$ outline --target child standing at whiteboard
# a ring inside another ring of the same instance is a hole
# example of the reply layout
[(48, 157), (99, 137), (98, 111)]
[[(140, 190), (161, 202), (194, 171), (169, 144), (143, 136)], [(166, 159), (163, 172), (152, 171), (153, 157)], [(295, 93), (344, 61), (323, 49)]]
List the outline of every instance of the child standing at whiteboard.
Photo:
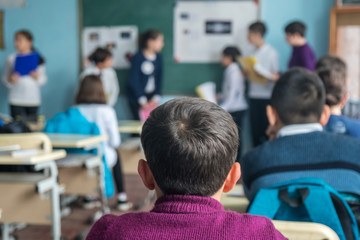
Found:
[(110, 51), (104, 48), (97, 48), (89, 57), (90, 64), (86, 68), (81, 75), (81, 79), (88, 75), (99, 75), (102, 81), (104, 88), (108, 105), (114, 107), (118, 99), (119, 91), (119, 85), (117, 75), (115, 71), (112, 67), (113, 63), (112, 55)]
[(134, 55), (131, 61), (131, 65), (130, 76), (127, 85), (127, 94), (130, 108), (132, 112), (134, 119), (139, 120), (139, 109), (147, 110), (158, 106), (161, 100), (162, 82), (162, 59), (160, 54), (159, 54), (164, 46), (164, 36), (159, 30), (149, 30), (140, 36), (139, 43), (140, 51)]
[(263, 84), (250, 79), (249, 93), (251, 129), (253, 141), (253, 146), (255, 147), (261, 144), (267, 140), (266, 130), (269, 125), (266, 114), (266, 106), (270, 104), (270, 99), (275, 82), (279, 79), (279, 64), (278, 55), (275, 49), (265, 42), (264, 37), (266, 30), (265, 24), (261, 22), (255, 22), (249, 26), (248, 38), (250, 43), (256, 48), (253, 54), (256, 60), (256, 63), (254, 67), (255, 72), (265, 78), (266, 78), (266, 82)]
[(15, 33), (15, 43), (14, 43), (17, 53), (13, 54), (8, 57), (3, 71), (2, 80), (3, 84), (9, 89), (9, 94), (10, 114), (15, 119), (20, 116), (22, 120), (34, 121), (37, 120), (38, 109), (41, 104), (41, 93), (40, 88), (46, 83), (47, 79), (45, 67), (45, 60), (39, 55), (39, 64), (35, 70), (26, 75), (21, 75), (15, 71), (15, 64), (18, 56), (24, 56), (32, 54), (36, 52), (33, 46), (33, 36), (28, 30), (21, 30)]
[[(247, 103), (245, 97), (245, 87), (244, 78), (237, 62), (238, 57), (241, 56), (240, 50), (236, 47), (230, 46), (223, 50), (221, 63), (226, 68), (224, 74), (222, 89), (222, 93), (219, 96), (220, 106), (225, 110), (230, 113), (234, 120), (237, 126), (239, 134), (239, 139), (241, 136), (241, 129), (243, 120), (247, 107)], [(238, 153), (238, 157), (241, 157), (241, 145), (239, 145)]]

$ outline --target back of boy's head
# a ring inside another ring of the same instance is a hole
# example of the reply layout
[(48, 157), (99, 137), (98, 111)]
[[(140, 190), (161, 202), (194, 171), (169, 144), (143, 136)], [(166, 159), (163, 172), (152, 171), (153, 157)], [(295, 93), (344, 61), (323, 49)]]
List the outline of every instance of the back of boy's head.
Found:
[(315, 123), (319, 122), (322, 114), (325, 103), (325, 90), (322, 82), (317, 75), (303, 68), (294, 68), (281, 76), (277, 83), (276, 83), (272, 93), (271, 102), (272, 107), (276, 110), (279, 118), (284, 125), (298, 124)]
[(162, 192), (166, 195), (182, 195), (213, 196), (222, 186), (231, 168), (235, 161), (238, 147), (238, 130), (230, 114), (218, 106), (205, 100), (194, 98), (179, 98), (170, 101), (153, 110), (143, 127), (141, 138), (142, 144), (146, 158), (155, 180)]
[(150, 29), (140, 35), (139, 40), (139, 48), (143, 50), (147, 49), (148, 47), (148, 41), (151, 40), (155, 40), (163, 33), (158, 30), (154, 29)]
[(112, 57), (112, 56), (111, 52), (107, 49), (105, 48), (101, 48), (99, 47), (89, 56), (89, 60), (94, 63), (96, 64), (105, 62), (108, 58)]
[(249, 31), (254, 33), (258, 33), (262, 36), (264, 36), (265, 35), (267, 30), (265, 24), (263, 22), (259, 21), (252, 23), (249, 27)]
[(326, 93), (326, 105), (331, 106), (338, 105), (342, 100), (346, 92), (346, 87), (347, 69), (346, 64), (343, 60), (338, 57), (329, 55), (323, 57), (317, 62), (316, 67), (316, 72), (324, 84)]
[(306, 31), (306, 25), (303, 23), (299, 21), (295, 21), (293, 22), (292, 22), (285, 27), (285, 33), (293, 35), (293, 34), (298, 33), (300, 36), (305, 37)]
[(241, 54), (240, 50), (237, 47), (233, 46), (229, 46), (227, 47), (223, 50), (223, 55), (226, 56), (231, 57), (233, 62), (237, 62), (237, 58), (242, 55)]

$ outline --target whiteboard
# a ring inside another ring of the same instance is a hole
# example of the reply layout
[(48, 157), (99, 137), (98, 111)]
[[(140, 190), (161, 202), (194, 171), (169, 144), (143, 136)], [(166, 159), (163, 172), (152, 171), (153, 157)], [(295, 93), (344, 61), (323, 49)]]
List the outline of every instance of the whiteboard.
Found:
[(108, 48), (112, 52), (113, 58), (114, 68), (121, 69), (125, 69), (130, 67), (130, 63), (128, 57), (133, 55), (137, 52), (138, 32), (138, 28), (135, 26), (114, 26), (112, 27), (88, 27), (84, 28), (82, 36), (82, 49), (83, 59), (85, 62), (87, 58), (97, 47)]
[(174, 12), (174, 60), (178, 62), (189, 63), (206, 63), (219, 62), (221, 58), (221, 53), (224, 48), (229, 45), (238, 46), (245, 55), (251, 52), (253, 48), (248, 42), (247, 38), (248, 26), (252, 23), (258, 20), (258, 5), (253, 1), (179, 1), (175, 3)]

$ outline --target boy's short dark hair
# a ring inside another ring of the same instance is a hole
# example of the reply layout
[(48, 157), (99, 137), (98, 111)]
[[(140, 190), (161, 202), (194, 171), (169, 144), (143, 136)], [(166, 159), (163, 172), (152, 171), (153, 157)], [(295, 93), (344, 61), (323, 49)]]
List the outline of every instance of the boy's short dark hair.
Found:
[(297, 124), (314, 123), (319, 122), (322, 114), (325, 103), (325, 90), (322, 82), (317, 75), (303, 68), (293, 68), (281, 76), (274, 88), (271, 99), (271, 105), (276, 111), (282, 123), (286, 125)]
[(231, 57), (233, 62), (237, 62), (237, 59), (240, 55), (241, 57), (241, 52), (237, 47), (233, 46), (229, 46), (227, 47), (223, 50), (223, 54), (224, 56), (228, 56)]
[(237, 128), (230, 114), (215, 104), (198, 98), (177, 98), (166, 103), (153, 110), (142, 128), (141, 140), (145, 155), (156, 182), (164, 194), (169, 195), (185, 195), (212, 196), (221, 188), (236, 158), (239, 140)]
[(306, 30), (306, 25), (303, 23), (299, 21), (295, 21), (293, 22), (292, 22), (285, 27), (285, 32), (288, 34), (293, 34), (297, 33), (303, 37), (305, 36)]
[(265, 35), (267, 30), (265, 24), (263, 22), (259, 21), (253, 23), (248, 27), (250, 28), (248, 28), (250, 32), (258, 33), (262, 35), (260, 36), (264, 36)]
[(323, 82), (325, 87), (326, 97), (326, 105), (331, 106), (338, 105), (343, 98), (347, 90), (346, 83), (347, 73), (347, 69), (346, 64), (343, 60), (336, 56), (326, 55), (319, 60), (316, 65), (316, 72), (320, 78)]

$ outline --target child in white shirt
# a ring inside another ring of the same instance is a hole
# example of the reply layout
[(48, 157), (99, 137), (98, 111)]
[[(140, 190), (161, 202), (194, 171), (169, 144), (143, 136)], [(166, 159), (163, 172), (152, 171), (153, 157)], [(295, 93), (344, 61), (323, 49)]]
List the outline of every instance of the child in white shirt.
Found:
[(38, 109), (41, 104), (41, 93), (40, 89), (47, 81), (45, 66), (45, 60), (40, 55), (39, 60), (39, 64), (36, 70), (31, 72), (27, 75), (21, 76), (19, 73), (15, 72), (15, 67), (16, 57), (20, 55), (24, 56), (36, 52), (33, 46), (33, 36), (28, 30), (22, 30), (15, 33), (15, 46), (17, 53), (9, 56), (5, 64), (2, 76), (2, 82), (9, 90), (9, 94), (8, 98), (10, 106), (10, 114), (15, 119), (19, 117), (23, 120), (33, 121), (37, 120)]
[(104, 48), (97, 48), (89, 57), (90, 64), (85, 68), (81, 75), (81, 79), (88, 75), (99, 75), (102, 81), (107, 100), (107, 104), (114, 107), (118, 99), (119, 91), (119, 85), (117, 75), (114, 69), (112, 68), (113, 64), (112, 55), (110, 51)]
[[(237, 47), (230, 46), (223, 49), (222, 59), (221, 63), (226, 68), (224, 74), (222, 89), (222, 93), (219, 97), (220, 106), (231, 114), (238, 128), (239, 134), (239, 140), (241, 136), (241, 129), (243, 120), (247, 107), (247, 103), (245, 97), (245, 87), (244, 78), (240, 69), (237, 63), (237, 59), (241, 54)], [(239, 145), (238, 153), (238, 157), (241, 157), (241, 145)]]
[(266, 82), (263, 84), (250, 80), (249, 92), (250, 112), (251, 129), (254, 148), (267, 140), (266, 130), (269, 125), (266, 114), (266, 106), (270, 104), (270, 99), (274, 85), (280, 76), (279, 73), (279, 64), (278, 55), (275, 49), (265, 42), (264, 37), (266, 30), (265, 24), (261, 22), (255, 22), (249, 26), (249, 32), (248, 34), (249, 42), (257, 48), (253, 54), (256, 60), (256, 63), (254, 69), (256, 73), (266, 78)]
[(105, 143), (105, 151), (104, 151), (106, 162), (109, 168), (113, 168), (113, 173), (118, 194), (117, 196), (118, 202), (118, 210), (127, 210), (132, 206), (127, 200), (127, 196), (124, 189), (120, 158), (116, 150), (120, 145), (120, 136), (118, 130), (118, 125), (115, 111), (111, 106), (107, 105), (103, 85), (101, 79), (96, 75), (87, 75), (81, 82), (79, 90), (76, 97), (76, 106), (84, 117), (90, 122), (96, 123), (102, 135), (107, 135), (108, 139)]

